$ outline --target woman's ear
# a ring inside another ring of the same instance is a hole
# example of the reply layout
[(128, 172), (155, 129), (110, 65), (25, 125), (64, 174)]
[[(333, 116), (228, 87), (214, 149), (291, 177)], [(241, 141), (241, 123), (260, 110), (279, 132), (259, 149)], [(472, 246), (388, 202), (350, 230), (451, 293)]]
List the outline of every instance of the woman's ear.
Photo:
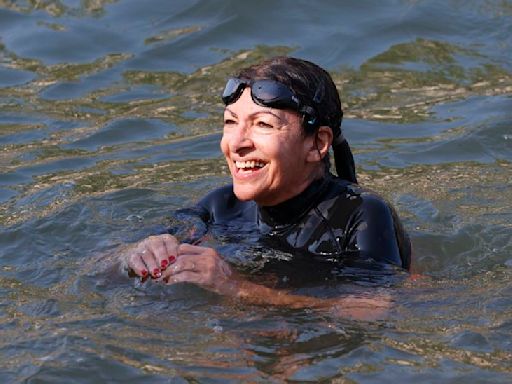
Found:
[(329, 149), (332, 143), (333, 137), (332, 129), (327, 126), (320, 126), (317, 131), (316, 134), (312, 137), (313, 141), (311, 149), (308, 153), (307, 160), (310, 162), (318, 162), (322, 160), (328, 152)]

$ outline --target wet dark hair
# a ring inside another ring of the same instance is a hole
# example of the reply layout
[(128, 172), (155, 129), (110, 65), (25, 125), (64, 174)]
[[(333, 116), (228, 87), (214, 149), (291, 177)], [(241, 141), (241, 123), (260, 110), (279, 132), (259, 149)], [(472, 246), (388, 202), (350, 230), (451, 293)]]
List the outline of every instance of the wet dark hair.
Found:
[[(241, 79), (254, 80), (268, 79), (276, 81), (285, 85), (291, 89), (303, 104), (313, 107), (316, 112), (316, 120), (308, 116), (304, 116), (303, 122), (304, 134), (309, 135), (315, 134), (320, 126), (329, 126), (333, 132), (333, 148), (336, 171), (339, 177), (354, 183), (357, 183), (353, 154), (348, 143), (341, 133), (341, 123), (343, 116), (339, 95), (335, 85), (329, 73), (314, 63), (296, 58), (284, 56), (277, 56), (241, 70), (236, 77)], [(328, 170), (330, 166), (328, 154), (324, 159)]]

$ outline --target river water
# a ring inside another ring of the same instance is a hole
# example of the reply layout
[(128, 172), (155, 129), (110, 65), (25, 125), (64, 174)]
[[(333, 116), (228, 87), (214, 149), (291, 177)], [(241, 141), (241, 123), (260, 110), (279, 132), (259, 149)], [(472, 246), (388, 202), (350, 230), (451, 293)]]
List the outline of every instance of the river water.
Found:
[[(0, 1), (0, 383), (42, 383), (152, 382), (156, 383), (297, 382), (376, 383), (511, 383), (512, 373), (512, 0), (446, 1), (399, 0), (246, 2), (230, 0), (163, 1), (109, 0)], [(220, 94), (226, 77), (238, 68), (276, 54), (288, 54), (312, 60), (329, 70), (339, 87), (345, 111), (344, 131), (354, 150), (361, 183), (380, 192), (396, 206), (413, 240), (417, 278), (387, 284), (395, 303), (387, 320), (369, 322), (341, 319), (329, 312), (258, 306), (230, 300), (188, 285), (166, 287), (129, 280), (114, 261), (120, 245), (138, 240), (173, 220), (172, 211), (195, 201), (207, 191), (230, 180), (218, 147), (222, 124)]]

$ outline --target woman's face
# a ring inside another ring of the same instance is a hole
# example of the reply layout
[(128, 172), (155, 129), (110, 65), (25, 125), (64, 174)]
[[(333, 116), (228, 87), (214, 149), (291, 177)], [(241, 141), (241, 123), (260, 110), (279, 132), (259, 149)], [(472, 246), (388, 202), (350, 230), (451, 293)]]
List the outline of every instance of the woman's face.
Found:
[(301, 122), (302, 118), (298, 113), (261, 106), (254, 103), (251, 97), (250, 88), (246, 88), (238, 100), (226, 107), (224, 114), (224, 129), (221, 144), (221, 149), (227, 161), (233, 180), (234, 192), (239, 200), (254, 200), (258, 205), (271, 206), (284, 201), (302, 192), (311, 183), (314, 167), (309, 155), (314, 145), (314, 136), (305, 137), (302, 132)]

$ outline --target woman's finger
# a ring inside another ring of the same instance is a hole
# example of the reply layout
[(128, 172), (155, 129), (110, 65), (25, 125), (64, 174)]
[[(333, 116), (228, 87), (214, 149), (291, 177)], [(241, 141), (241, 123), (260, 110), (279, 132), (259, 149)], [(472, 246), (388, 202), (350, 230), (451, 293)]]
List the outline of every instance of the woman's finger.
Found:
[(208, 247), (193, 245), (187, 243), (183, 243), (179, 245), (178, 250), (178, 255), (185, 254), (193, 254), (197, 255), (199, 254), (210, 253), (212, 249)]
[(155, 264), (150, 270), (156, 273), (156, 269), (162, 270), (166, 269), (169, 263), (167, 249), (163, 236), (150, 236), (142, 242), (146, 251), (147, 259), (154, 258)]
[(147, 277), (149, 273), (149, 272), (146, 265), (142, 259), (141, 255), (139, 252), (135, 251), (135, 252), (131, 254), (128, 261), (128, 265), (131, 270), (137, 275), (143, 278)]
[(204, 274), (204, 262), (201, 257), (199, 257), (196, 255), (180, 255), (175, 263), (166, 270), (162, 272), (162, 279), (168, 278), (186, 272), (193, 272), (197, 274)]
[(180, 273), (162, 278), (165, 283), (170, 285), (183, 282), (195, 283), (200, 285), (202, 282), (202, 278), (201, 274), (191, 271), (184, 271)]
[(173, 236), (169, 234), (163, 234), (165, 235), (161, 235), (161, 237), (164, 243), (165, 249), (166, 247), (166, 252), (168, 264), (172, 264), (176, 261), (178, 254), (178, 248), (179, 244), (176, 238)]
[(150, 275), (154, 278), (159, 278), (161, 275), (161, 270), (158, 265), (154, 255), (149, 249), (146, 248), (139, 252), (139, 253), (142, 260), (145, 264)]

